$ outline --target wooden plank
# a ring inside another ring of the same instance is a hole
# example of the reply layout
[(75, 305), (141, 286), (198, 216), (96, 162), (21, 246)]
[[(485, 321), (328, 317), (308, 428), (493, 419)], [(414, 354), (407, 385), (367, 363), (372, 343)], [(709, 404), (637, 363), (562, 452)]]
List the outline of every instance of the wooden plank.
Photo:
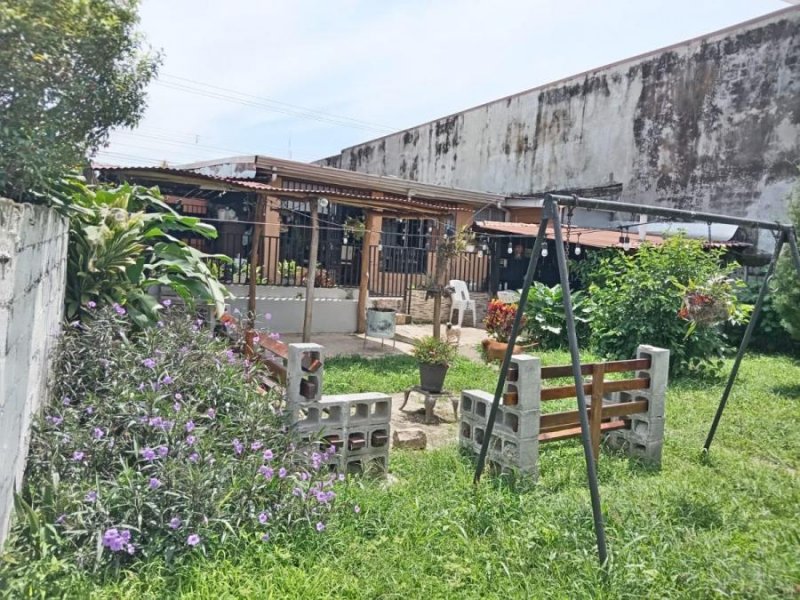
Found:
[(270, 352), (283, 359), (288, 359), (288, 346), (284, 343), (270, 338), (268, 334), (258, 333), (259, 339), (259, 345)]
[(262, 363), (276, 381), (282, 384), (286, 384), (286, 368), (283, 366), (268, 360), (261, 360)]
[[(636, 378), (614, 381), (609, 381), (604, 384), (604, 392), (607, 393), (618, 391), (629, 391), (649, 388), (649, 378)], [(541, 389), (541, 401), (547, 401), (575, 397), (577, 388), (573, 385)], [(583, 388), (586, 395), (592, 395), (592, 383), (584, 384)]]
[(603, 414), (603, 398), (605, 365), (601, 363), (593, 365), (592, 374), (591, 410), (589, 412), (589, 424), (591, 439), (592, 451), (596, 463), (599, 459), (600, 446), (601, 438), (601, 425)]
[[(538, 440), (543, 443), (546, 442), (573, 438), (581, 436), (581, 429), (580, 426), (567, 429), (562, 429), (558, 431), (546, 432), (540, 433)], [(627, 423), (623, 421), (613, 421), (611, 422), (601, 424), (601, 432), (605, 432), (627, 428)]]
[[(650, 359), (633, 359), (629, 360), (612, 361), (604, 363), (589, 363), (581, 365), (581, 374), (585, 376), (592, 374), (592, 370), (596, 364), (604, 364), (606, 373), (624, 372), (629, 371), (650, 368)], [(541, 379), (547, 379), (562, 377), (572, 377), (572, 365), (561, 365), (559, 366), (542, 367), (541, 372)]]
[(579, 413), (576, 409), (571, 411), (567, 411), (551, 413), (542, 415), (540, 419), (540, 431), (542, 430), (555, 429), (574, 426), (579, 424)]
[(612, 404), (607, 404), (603, 409), (603, 417), (620, 417), (647, 412), (649, 402), (646, 400), (640, 400), (638, 401)]

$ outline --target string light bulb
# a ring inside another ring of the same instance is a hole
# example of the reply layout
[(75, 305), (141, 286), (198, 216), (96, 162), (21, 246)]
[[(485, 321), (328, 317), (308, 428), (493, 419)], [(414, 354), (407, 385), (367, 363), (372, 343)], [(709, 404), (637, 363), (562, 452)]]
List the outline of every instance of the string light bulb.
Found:
[(541, 256), (543, 257), (547, 257), (549, 253), (547, 246), (546, 245), (542, 247)]
[(507, 252), (508, 254), (512, 254), (513, 253), (513, 249), (511, 241), (509, 241), (508, 248), (507, 247)]
[(580, 244), (580, 232), (577, 237), (576, 244), (574, 250), (574, 254), (579, 257), (582, 251)]
[(631, 246), (630, 239), (628, 235), (626, 234), (624, 238), (623, 245), (623, 249), (626, 251), (630, 250)]

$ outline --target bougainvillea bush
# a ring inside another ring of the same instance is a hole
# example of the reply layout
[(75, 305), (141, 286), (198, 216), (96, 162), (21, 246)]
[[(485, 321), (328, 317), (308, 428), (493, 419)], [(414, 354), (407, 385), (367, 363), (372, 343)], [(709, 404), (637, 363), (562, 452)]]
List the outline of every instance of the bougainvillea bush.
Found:
[(0, 581), (10, 581), (24, 572), (25, 562), (50, 557), (80, 570), (116, 570), (141, 558), (162, 557), (166, 563), (182, 560), (187, 554), (208, 553), (230, 538), (253, 538), (268, 543), (276, 537), (300, 530), (316, 536), (324, 531), (339, 479), (330, 467), (335, 452), (297, 444), (283, 425), (274, 401), (254, 384), (255, 369), (247, 360), (215, 339), (200, 322), (175, 309), (167, 309), (159, 326), (136, 334), (122, 307), (115, 306), (104, 309), (89, 307), (95, 314), (91, 320), (72, 325), (63, 337), (58, 354), (54, 400), (34, 427), (23, 493), (19, 496), (11, 544), (0, 562)]

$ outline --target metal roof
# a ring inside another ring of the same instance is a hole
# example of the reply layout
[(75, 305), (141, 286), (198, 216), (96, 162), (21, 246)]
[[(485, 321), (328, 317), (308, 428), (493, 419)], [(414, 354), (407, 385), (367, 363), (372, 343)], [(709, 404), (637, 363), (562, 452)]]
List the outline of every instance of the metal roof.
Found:
[(436, 200), (457, 203), (483, 206), (490, 205), (499, 206), (505, 197), (499, 194), (439, 186), (395, 177), (375, 175), (265, 156), (256, 155), (225, 158), (180, 165), (180, 169), (237, 178), (253, 178), (273, 174), (279, 177), (296, 180), (380, 192), (421, 200)]
[[(568, 239), (566, 226), (562, 226), (562, 238), (570, 243), (579, 243), (583, 246), (596, 248), (623, 247), (619, 240), (621, 234), (617, 231), (574, 227), (570, 228)], [(499, 221), (478, 221), (473, 225), (473, 229), (489, 233), (496, 233), (516, 236), (535, 237), (538, 232), (539, 224), (498, 222)], [(631, 230), (628, 234), (631, 248), (638, 248), (642, 242), (637, 232)], [(663, 237), (655, 234), (647, 234), (644, 240), (652, 244), (658, 245), (663, 243)], [(554, 229), (549, 224), (545, 234), (548, 239), (555, 239)]]

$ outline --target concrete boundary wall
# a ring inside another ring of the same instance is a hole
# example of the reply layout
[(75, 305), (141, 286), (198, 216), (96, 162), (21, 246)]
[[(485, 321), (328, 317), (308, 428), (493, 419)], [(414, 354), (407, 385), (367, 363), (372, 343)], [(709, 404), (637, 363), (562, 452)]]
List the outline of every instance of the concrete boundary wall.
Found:
[(0, 197), (0, 545), (4, 541), (9, 525), (14, 493), (21, 486), (28, 447), (30, 423), (35, 414), (47, 401), (51, 354), (63, 315), (68, 237), (68, 220), (51, 208), (17, 203)]

